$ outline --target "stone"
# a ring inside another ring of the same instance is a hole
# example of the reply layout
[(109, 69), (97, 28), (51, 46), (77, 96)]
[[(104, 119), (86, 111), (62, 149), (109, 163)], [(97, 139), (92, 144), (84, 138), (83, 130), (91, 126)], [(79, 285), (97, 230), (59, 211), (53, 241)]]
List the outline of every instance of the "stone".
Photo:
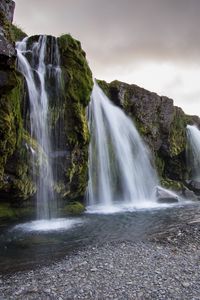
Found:
[(197, 195), (200, 195), (200, 181), (196, 180), (188, 180), (187, 182), (186, 180), (187, 187), (191, 190)]
[(174, 193), (170, 191), (164, 189), (160, 187), (156, 187), (156, 194), (157, 202), (162, 203), (175, 203), (179, 201), (179, 196)]
[(198, 198), (195, 193), (191, 190), (187, 188), (184, 188), (182, 192), (182, 196), (187, 199), (189, 200), (198, 201)]
[(188, 282), (182, 282), (182, 286), (185, 288), (188, 288), (190, 285), (190, 283)]
[(11, 0), (1, 0), (0, 5), (0, 11), (2, 11), (5, 17), (8, 21), (12, 23), (13, 19), (14, 12), (15, 6), (15, 2)]

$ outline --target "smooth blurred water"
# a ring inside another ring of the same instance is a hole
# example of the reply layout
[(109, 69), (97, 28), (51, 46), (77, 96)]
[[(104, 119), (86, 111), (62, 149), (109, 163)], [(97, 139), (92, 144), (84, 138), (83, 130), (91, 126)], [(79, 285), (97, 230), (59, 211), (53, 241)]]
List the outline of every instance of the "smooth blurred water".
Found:
[[(32, 148), (32, 165), (34, 177), (37, 187), (37, 218), (39, 219), (57, 217), (57, 205), (56, 196), (54, 192), (55, 173), (53, 169), (51, 156), (52, 148), (49, 128), (51, 123), (49, 108), (49, 92), (47, 89), (47, 82), (51, 81), (53, 84), (53, 90), (60, 90), (61, 73), (59, 52), (56, 38), (51, 38), (50, 51), (47, 47), (47, 35), (41, 35), (37, 41), (29, 45), (29, 38), (27, 37), (21, 41), (16, 43), (16, 47), (18, 60), (18, 70), (22, 73), (26, 80), (29, 99), (30, 119), (30, 136), (38, 142), (38, 149), (37, 154)], [(34, 170), (36, 165), (38, 165), (38, 170)], [(50, 56), (48, 63), (47, 61), (48, 55)], [(59, 99), (54, 99), (55, 103)]]
[(198, 181), (199, 179), (200, 181), (200, 130), (194, 125), (187, 125), (187, 139), (188, 143), (187, 152), (187, 157), (188, 167), (191, 171), (192, 178)]
[(52, 224), (41, 221), (34, 221), (23, 224), (14, 224), (0, 228), (0, 268), (1, 272), (10, 272), (33, 268), (39, 265), (48, 264), (62, 258), (71, 253), (89, 245), (100, 245), (112, 241), (132, 241), (145, 240), (155, 233), (164, 231), (168, 229), (173, 228), (192, 220), (200, 215), (200, 207), (199, 203), (190, 203), (188, 204), (160, 205), (160, 207), (148, 209), (143, 208), (139, 209), (132, 208), (128, 211), (121, 211), (114, 213), (99, 214), (98, 212), (88, 212), (77, 218), (72, 218), (53, 220)]
[(159, 183), (157, 175), (152, 163), (150, 154), (147, 147), (140, 136), (131, 118), (126, 115), (123, 110), (113, 104), (103, 92), (95, 81), (88, 110), (89, 125), (91, 136), (89, 151), (89, 178), (87, 195), (89, 206), (98, 206), (104, 210), (109, 207), (114, 206), (116, 202), (120, 202), (124, 205), (146, 205), (146, 203), (156, 201), (155, 193), (156, 187)]

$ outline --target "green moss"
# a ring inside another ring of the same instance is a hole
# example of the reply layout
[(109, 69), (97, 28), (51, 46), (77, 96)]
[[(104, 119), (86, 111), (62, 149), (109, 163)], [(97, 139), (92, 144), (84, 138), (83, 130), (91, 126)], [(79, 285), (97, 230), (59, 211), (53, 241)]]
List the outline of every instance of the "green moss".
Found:
[(68, 214), (73, 215), (78, 215), (82, 214), (85, 210), (85, 208), (83, 204), (79, 202), (73, 202), (68, 204), (64, 207), (63, 211)]
[(178, 191), (182, 190), (184, 186), (182, 182), (169, 179), (170, 178), (163, 178), (165, 179), (161, 179), (161, 184), (164, 188), (169, 189), (176, 191)]
[(110, 97), (110, 92), (109, 85), (106, 81), (102, 80), (97, 80), (97, 82), (99, 86), (107, 96), (109, 99)]
[(155, 163), (157, 171), (160, 177), (164, 176), (163, 175), (163, 173), (165, 166), (165, 162), (162, 157), (159, 156), (157, 152), (155, 155)]
[(0, 204), (0, 221), (8, 221), (6, 220), (12, 221), (10, 220), (14, 221), (18, 219), (20, 219), (33, 216), (35, 212), (33, 207), (24, 207), (16, 208), (12, 207), (9, 203), (3, 203), (5, 202), (1, 203)]
[(82, 50), (80, 42), (74, 39), (69, 35), (62, 35), (58, 40), (58, 44), (60, 52), (60, 58), (62, 73), (62, 78), (61, 82), (62, 90), (61, 98), (55, 108), (52, 104), (52, 126), (56, 128), (62, 124), (61, 133), (62, 139), (70, 153), (70, 157), (68, 161), (68, 165), (65, 174), (64, 182), (60, 181), (56, 186), (56, 189), (64, 198), (74, 200), (83, 198), (86, 189), (87, 183), (88, 146), (90, 138), (86, 113), (86, 108), (89, 102), (93, 84), (92, 74), (86, 59), (85, 52)]
[(63, 35), (58, 39), (58, 43), (60, 51), (62, 70), (63, 81), (66, 85), (64, 91), (68, 93), (68, 97), (81, 103), (85, 106), (87, 105), (90, 99), (91, 90), (93, 85), (92, 74), (90, 70), (85, 56), (85, 52), (82, 50), (80, 42), (74, 39), (69, 35)]
[(21, 92), (22, 84), (21, 77), (17, 73), (13, 71), (9, 76), (9, 84), (11, 88), (8, 92), (6, 88), (2, 91), (0, 105), (0, 180), (1, 182), (4, 172), (5, 165), (7, 160), (14, 152), (19, 146), (22, 140), (22, 132), (23, 124), (22, 126), (21, 105)]
[(12, 24), (11, 28), (11, 32), (12, 40), (16, 42), (16, 41), (20, 41), (24, 38), (28, 36), (27, 35), (19, 26)]
[(14, 211), (10, 206), (8, 203), (0, 203), (0, 220), (3, 219), (9, 219), (15, 217), (15, 215)]
[(175, 156), (179, 154), (186, 149), (186, 142), (187, 144), (186, 137), (186, 127), (188, 123), (188, 116), (184, 114), (184, 113), (181, 109), (176, 107), (175, 110), (173, 122), (171, 123), (169, 137), (170, 152), (171, 156)]

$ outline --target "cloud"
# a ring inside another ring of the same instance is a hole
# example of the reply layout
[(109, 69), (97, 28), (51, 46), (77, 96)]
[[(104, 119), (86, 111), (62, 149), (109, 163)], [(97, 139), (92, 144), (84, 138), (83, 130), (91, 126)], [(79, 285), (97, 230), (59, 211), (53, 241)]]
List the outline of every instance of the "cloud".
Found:
[[(192, 99), (193, 104), (199, 92), (199, 84), (197, 79), (200, 78), (200, 36), (199, 32), (200, 24), (200, 0), (194, 0), (81, 0), (16, 0), (15, 22), (20, 25), (29, 34), (37, 34), (44, 33), (58, 36), (64, 33), (70, 33), (76, 38), (80, 40), (85, 51), (95, 77), (109, 80), (118, 79), (138, 84), (156, 92), (165, 94), (178, 99), (178, 106), (181, 102), (189, 108), (188, 99)], [(169, 69), (165, 64), (174, 66)], [(197, 106), (200, 114), (200, 105)]]
[(200, 0), (194, 0), (122, 0), (61, 0), (57, 1), (51, 0), (16, 0), (16, 14), (15, 19), (17, 23), (22, 24), (29, 33), (48, 33), (59, 35), (65, 32), (69, 32), (76, 37), (81, 40), (90, 55), (102, 63), (112, 63), (133, 61), (145, 59), (157, 59), (178, 60), (183, 62), (190, 61), (199, 60), (200, 44), (200, 36), (199, 34), (200, 22), (199, 14), (200, 10)]

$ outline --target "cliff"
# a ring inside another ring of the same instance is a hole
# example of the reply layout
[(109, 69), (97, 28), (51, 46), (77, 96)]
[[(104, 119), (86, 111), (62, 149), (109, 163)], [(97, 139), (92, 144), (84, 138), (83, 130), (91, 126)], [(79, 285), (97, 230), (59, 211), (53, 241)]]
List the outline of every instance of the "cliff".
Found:
[(174, 106), (173, 100), (163, 96), (159, 96), (155, 93), (146, 90), (135, 85), (130, 85), (119, 81), (115, 81), (108, 83), (99, 80), (98, 83), (107, 95), (115, 104), (123, 109), (127, 115), (131, 117), (146, 143), (152, 151), (157, 169), (162, 185), (168, 188), (185, 191), (186, 187), (184, 186), (187, 180), (190, 176), (189, 171), (186, 165), (186, 149), (187, 145), (186, 134), (186, 128), (187, 124), (195, 124), (200, 125), (200, 121), (199, 117), (186, 115), (181, 108)]
[[(66, 201), (77, 200), (83, 200), (87, 184), (87, 172), (88, 154), (89, 134), (86, 115), (86, 108), (89, 101), (93, 84), (92, 75), (87, 62), (85, 52), (82, 50), (80, 42), (75, 40), (69, 35), (63, 35), (57, 39), (60, 56), (60, 63), (62, 72), (61, 77), (62, 88), (58, 96), (50, 79), (47, 83), (49, 92), (51, 121), (50, 127), (50, 132), (53, 142), (53, 146), (54, 166), (58, 171), (56, 184), (54, 188), (59, 197)], [(12, 24), (14, 8), (14, 2), (9, 0), (3, 0), (0, 5), (0, 29), (1, 33), (0, 38), (0, 204), (9, 202), (13, 206), (21, 206), (34, 197), (37, 189), (35, 182), (33, 180), (31, 161), (32, 149), (36, 152), (40, 150), (40, 145), (30, 137), (30, 128), (29, 101), (25, 79), (17, 70), (17, 63), (15, 45), (15, 41), (23, 39), (26, 35), (23, 31)], [(38, 41), (39, 36), (34, 36), (28, 38), (28, 47), (31, 48), (32, 44)], [(47, 44), (56, 38), (55, 37), (47, 36)], [(51, 54), (49, 51), (46, 56), (47, 61)], [(37, 164), (34, 171), (37, 172)]]

